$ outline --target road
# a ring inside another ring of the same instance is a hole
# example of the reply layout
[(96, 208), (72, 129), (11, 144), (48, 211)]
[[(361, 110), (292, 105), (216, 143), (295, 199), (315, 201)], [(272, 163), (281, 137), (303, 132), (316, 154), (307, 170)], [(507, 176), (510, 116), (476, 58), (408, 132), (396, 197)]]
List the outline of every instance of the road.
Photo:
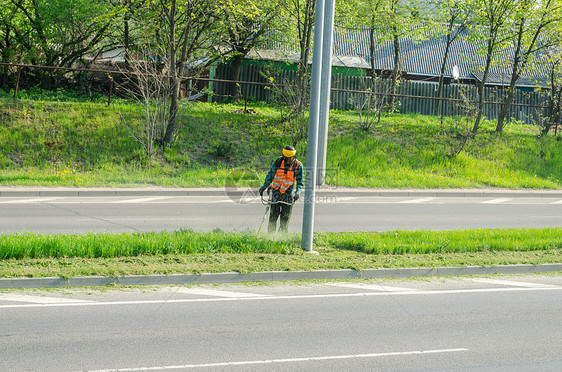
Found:
[(153, 370), (251, 371), (562, 371), (562, 276), (531, 275), (525, 276), (415, 280), (346, 281), (300, 284), (163, 287), (114, 290), (74, 289), (42, 291), (27, 290), (0, 292), (0, 369), (7, 371), (138, 371)]
[[(259, 227), (266, 209), (258, 199), (243, 200), (222, 196), (176, 196), (154, 195), (150, 196), (93, 196), (83, 197), (73, 196), (21, 197), (13, 196), (0, 198), (0, 233), (24, 232), (57, 233), (166, 231), (188, 228), (197, 231), (209, 231), (218, 228), (224, 231), (256, 231)], [(533, 195), (514, 197), (505, 196), (477, 197), (448, 196), (444, 197), (388, 196), (348, 196), (326, 194), (317, 201), (315, 215), (315, 231), (386, 231), (398, 229), (409, 230), (423, 229), (436, 230), (476, 228), (541, 227), (562, 227), (562, 197), (538, 197)], [(303, 203), (299, 202), (295, 205), (289, 231), (301, 232)]]

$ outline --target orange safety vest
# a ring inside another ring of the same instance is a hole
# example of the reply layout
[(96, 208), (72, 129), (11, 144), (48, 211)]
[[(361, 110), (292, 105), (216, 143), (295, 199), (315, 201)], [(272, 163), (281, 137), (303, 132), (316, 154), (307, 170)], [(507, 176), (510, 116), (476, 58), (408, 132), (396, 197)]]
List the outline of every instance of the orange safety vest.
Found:
[(292, 187), (296, 180), (295, 176), (295, 172), (296, 168), (301, 164), (296, 158), (287, 171), (284, 168), (284, 163), (285, 159), (282, 159), (281, 163), (278, 167), (276, 171), (272, 185), (273, 189), (278, 190), (283, 195), (288, 189)]

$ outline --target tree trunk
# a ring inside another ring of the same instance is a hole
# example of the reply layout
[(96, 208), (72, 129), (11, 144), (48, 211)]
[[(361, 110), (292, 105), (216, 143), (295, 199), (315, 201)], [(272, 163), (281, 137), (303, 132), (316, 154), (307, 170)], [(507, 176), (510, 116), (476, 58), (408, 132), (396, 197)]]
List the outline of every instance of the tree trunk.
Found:
[(560, 123), (562, 115), (561, 111), (562, 105), (562, 87), (556, 83), (556, 76), (555, 72), (557, 63), (552, 67), (551, 74), (551, 87), (549, 99), (549, 117), (544, 126), (541, 132), (541, 135), (547, 135), (550, 130), (553, 126), (558, 126)]
[(484, 88), (486, 83), (490, 68), (492, 59), (493, 46), (492, 41), (489, 41), (488, 46), (488, 51), (485, 68), (482, 80), (477, 89), (478, 95), (478, 100), (477, 113), (475, 121), (473, 128), (471, 132), (475, 135), (478, 130), (483, 115), (484, 103)]
[(297, 75), (297, 90), (295, 99), (296, 101), (295, 114), (298, 118), (305, 109), (307, 100), (308, 63), (312, 38), (312, 31), (314, 23), (315, 5), (315, 0), (308, 0), (306, 10), (305, 19), (303, 23), (303, 28), (300, 43), (300, 58)]
[(502, 106), (502, 108), (498, 116), (497, 124), (495, 132), (502, 133), (505, 124), (505, 120), (510, 109), (514, 98), (515, 90), (515, 84), (518, 78), (518, 75), (513, 75), (511, 79), (510, 85), (508, 89), (508, 94), (505, 101)]
[(394, 111), (395, 107), (396, 96), (397, 88), (397, 84), (400, 74), (400, 55), (399, 42), (399, 38), (397, 30), (395, 26), (393, 26), (393, 34), (394, 56), (394, 66), (391, 77), (391, 87), (389, 103), (388, 108), (389, 111)]
[[(518, 68), (521, 61), (521, 55), (520, 57), (521, 49), (522, 39), (524, 31), (524, 20), (520, 21), (519, 26), (514, 57), (513, 65), (508, 94), (500, 112), (497, 120), (496, 133), (503, 133), (504, 122), (510, 109), (514, 97), (515, 91), (515, 85), (522, 71)], [(523, 62), (523, 67), (525, 64)]]
[(449, 52), (452, 41), (452, 30), (454, 18), (452, 18), (448, 29), (446, 45), (444, 56), (442, 61), (439, 79), (437, 93), (437, 98), (438, 98), (435, 109), (435, 116), (439, 116), (441, 113), (441, 108), (444, 104), (441, 100), (443, 85), (444, 75)]
[(168, 38), (169, 42), (169, 52), (168, 50), (169, 57), (168, 66), (169, 70), (171, 91), (169, 114), (164, 137), (162, 140), (162, 145), (171, 145), (173, 141), (173, 134), (175, 130), (178, 111), (179, 89), (179, 85), (176, 62), (177, 56), (177, 51), (175, 39), (176, 25), (175, 27), (176, 11), (176, 1), (172, 0), (168, 16), (168, 20), (170, 27)]
[[(229, 67), (230, 71), (230, 80), (235, 81), (239, 81), (240, 79), (241, 68), (244, 57), (245, 56), (241, 54), (237, 54), (232, 57), (231, 62)], [(229, 83), (229, 87), (228, 94), (234, 101), (240, 98), (240, 87), (238, 83)]]

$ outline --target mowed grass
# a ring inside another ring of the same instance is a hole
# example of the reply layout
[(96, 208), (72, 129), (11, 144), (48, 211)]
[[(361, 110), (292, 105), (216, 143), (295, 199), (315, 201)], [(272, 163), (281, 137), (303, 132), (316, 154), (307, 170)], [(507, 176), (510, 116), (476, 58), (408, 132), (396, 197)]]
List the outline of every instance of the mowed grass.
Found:
[[(241, 113), (242, 104), (182, 103), (181, 117), (172, 146), (149, 157), (124, 124), (137, 128), (143, 123), (142, 107), (132, 102), (117, 100), (109, 107), (105, 101), (40, 101), (36, 95), (17, 101), (0, 94), (0, 185), (67, 186), (117, 186), (130, 187), (152, 185), (171, 187), (222, 187), (229, 183), (247, 186), (259, 185), (272, 162), (285, 144), (291, 143), (298, 148), (298, 158), (306, 164), (306, 139), (292, 143), (290, 130), (275, 107), (262, 104), (250, 104), (254, 114)], [(358, 129), (358, 116), (357, 112), (332, 110), (330, 116), (327, 168), (327, 183), (335, 186), (381, 188), (471, 188), (494, 187), (504, 188), (559, 189), (562, 184), (562, 142), (559, 135), (538, 136), (539, 131), (536, 127), (510, 123), (502, 136), (493, 133), (494, 123), (485, 121), (476, 137), (467, 142), (460, 153), (456, 153), (469, 126), (462, 118), (445, 118), (443, 125), (439, 118), (429, 116), (389, 114), (383, 116), (380, 123), (367, 132)]]
[(350, 233), (316, 233), (313, 245), (320, 255), (309, 255), (300, 249), (300, 234), (284, 236), (259, 236), (249, 233), (229, 233), (223, 232), (199, 233), (184, 231), (153, 233), (61, 235), (23, 234), (0, 235), (0, 277), (23, 277), (107, 275), (105, 276), (219, 272), (302, 271), (336, 269), (352, 269), (414, 267), (501, 265), (508, 264), (537, 264), (562, 262), (562, 228), (545, 228), (541, 229), (493, 229), (434, 231), (396, 231), (381, 233), (354, 232)]

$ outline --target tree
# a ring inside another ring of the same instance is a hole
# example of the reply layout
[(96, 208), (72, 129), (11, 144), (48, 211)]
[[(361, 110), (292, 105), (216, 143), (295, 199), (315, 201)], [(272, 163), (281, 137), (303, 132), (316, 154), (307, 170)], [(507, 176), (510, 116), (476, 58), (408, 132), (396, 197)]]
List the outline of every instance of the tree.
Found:
[(508, 93), (498, 117), (496, 129), (496, 133), (502, 133), (505, 124), (505, 120), (512, 104), (515, 92), (515, 86), (524, 71), (528, 70), (530, 66), (536, 59), (539, 52), (556, 44), (560, 41), (555, 38), (547, 36), (550, 30), (558, 28), (562, 18), (561, 5), (558, 1), (552, 0), (541, 1), (531, 0), (523, 0), (518, 2), (514, 17), (513, 30), (513, 43), (514, 51), (512, 69)]
[(438, 99), (435, 109), (435, 117), (440, 115), (443, 103), (440, 99), (442, 95), (445, 71), (449, 55), (450, 48), (452, 44), (465, 30), (467, 25), (466, 22), (469, 11), (466, 6), (465, 0), (440, 0), (437, 5), (437, 11), (440, 16), (436, 19), (437, 23), (438, 34), (444, 34), (446, 38), (445, 50), (441, 64), (438, 86), (436, 95)]
[(165, 134), (161, 141), (163, 145), (170, 145), (173, 141), (173, 137), (177, 123), (179, 108), (179, 95), (181, 81), (186, 69), (186, 63), (192, 58), (196, 57), (198, 52), (205, 47), (210, 48), (209, 40), (214, 36), (212, 30), (220, 10), (218, 1), (213, 0), (149, 0), (145, 5), (142, 12), (137, 12), (138, 19), (145, 22), (147, 28), (145, 32), (152, 35), (156, 43), (164, 47), (165, 51), (164, 59), (169, 77), (170, 91), (170, 105)]
[[(115, 44), (115, 42), (122, 43), (125, 49), (125, 60), (128, 61), (130, 48), (136, 41), (135, 32), (139, 27), (138, 22), (135, 26), (135, 13), (144, 6), (146, 0), (109, 0), (117, 11), (119, 15), (114, 26), (119, 29), (119, 34), (112, 37), (110, 43)], [(118, 22), (122, 22), (120, 26)]]
[(127, 116), (127, 114), (122, 114), (122, 121), (124, 125), (128, 130), (132, 138), (142, 145), (146, 155), (150, 157), (155, 153), (157, 140), (163, 137), (169, 111), (167, 105), (170, 96), (168, 78), (163, 70), (163, 66), (162, 62), (151, 58), (151, 54), (155, 51), (147, 49), (148, 45), (143, 47), (136, 52), (134, 57), (130, 58), (126, 66), (119, 67), (125, 79), (122, 89), (126, 92), (138, 102), (142, 105), (145, 120), (140, 122)]
[(506, 24), (514, 11), (516, 2), (512, 0), (470, 0), (469, 5), (473, 11), (472, 15), (473, 31), (471, 35), (478, 41), (483, 42), (480, 52), (486, 55), (486, 59), (483, 71), (483, 76), (477, 88), (478, 100), (478, 106), (475, 121), (472, 130), (473, 135), (477, 132), (482, 118), (484, 105), (484, 88), (488, 78), (496, 53), (505, 46), (510, 37), (506, 31)]
[[(223, 15), (221, 22), (224, 26), (224, 34), (220, 43), (229, 48), (222, 53), (229, 56), (230, 71), (228, 79), (239, 82), (242, 63), (247, 54), (261, 42), (263, 41), (263, 35), (275, 28), (281, 15), (278, 9), (285, 9), (287, 5), (284, 0), (278, 1), (237, 0), (231, 7), (223, 7)], [(238, 84), (234, 83), (230, 85), (230, 96), (236, 99), (239, 97), (239, 88)]]
[(550, 81), (551, 88), (549, 92), (549, 112), (547, 120), (545, 120), (542, 126), (541, 135), (547, 135), (551, 128), (560, 125), (562, 121), (562, 54), (560, 48), (551, 48), (548, 58), (549, 61)]
[[(375, 44), (380, 44), (391, 41), (393, 49), (393, 66), (390, 75), (390, 90), (387, 92), (389, 96), (387, 104), (387, 108), (391, 111), (395, 109), (395, 104), (398, 82), (402, 75), (401, 49), (401, 43), (403, 39), (411, 37), (415, 39), (420, 38), (424, 31), (425, 23), (420, 17), (417, 3), (401, 0), (363, 0), (362, 4), (368, 10), (363, 12), (367, 17), (363, 22), (363, 26), (368, 25), (370, 36), (370, 52), (371, 66), (374, 66), (374, 62)], [(373, 69), (373, 78), (377, 78), (376, 77)], [(375, 43), (375, 37), (378, 39)]]
[(316, 0), (290, 0), (289, 14), (295, 24), (298, 35), (299, 52), (300, 54), (297, 70), (295, 116), (299, 117), (306, 107), (308, 99), (308, 63), (311, 50)]
[[(419, 4), (407, 2), (400, 0), (358, 0), (349, 7), (353, 10), (345, 12), (351, 17), (343, 23), (347, 29), (367, 30), (369, 41), (369, 62), (372, 67), (371, 78), (365, 85), (366, 92), (365, 99), (355, 103), (360, 113), (360, 127), (365, 130), (369, 130), (374, 123), (380, 120), (380, 115), (383, 109), (394, 110), (398, 81), (402, 74), (401, 69), (401, 56), (402, 52), (400, 48), (402, 40), (409, 37), (418, 38), (423, 32), (424, 24), (419, 17), (421, 13), (418, 9)], [(389, 42), (392, 44), (393, 56), (393, 66), (390, 75), (390, 82), (380, 95), (380, 79), (384, 76), (383, 72), (379, 77), (375, 69), (376, 63), (375, 57), (377, 49), (382, 45)]]
[[(112, 22), (113, 12), (108, 2), (93, 2), (89, 0), (60, 0), (56, 2), (45, 0), (7, 0), (17, 11), (20, 22), (17, 27), (12, 28), (16, 40), (20, 47), (26, 51), (25, 60), (28, 62), (50, 66), (69, 66), (86, 54), (104, 38), (105, 34)], [(52, 82), (52, 73), (43, 75), (45, 86), (50, 86)]]
[[(377, 31), (380, 27), (379, 20), (379, 14), (384, 5), (386, 0), (367, 0), (362, 4), (367, 8), (360, 13), (366, 14), (367, 19), (360, 23), (367, 24), (369, 35), (369, 60), (372, 71), (372, 75), (370, 81), (370, 85), (368, 88), (369, 93), (359, 109), (361, 123), (360, 125), (362, 129), (369, 130), (376, 120), (379, 123), (382, 110), (382, 99), (377, 99), (377, 82), (378, 78), (374, 72), (375, 60), (375, 52), (379, 41), (377, 39)], [(365, 115), (363, 115), (363, 111), (365, 111)]]
[[(13, 58), (15, 57), (17, 52), (16, 48), (17, 48), (14, 37), (14, 33), (13, 31), (17, 23), (17, 19), (14, 19), (17, 12), (16, 8), (6, 0), (0, 0), (0, 6), (3, 10), (0, 14), (0, 62), (7, 63), (17, 62)], [(0, 87), (8, 83), (8, 67), (4, 66), (1, 68), (0, 79)]]

